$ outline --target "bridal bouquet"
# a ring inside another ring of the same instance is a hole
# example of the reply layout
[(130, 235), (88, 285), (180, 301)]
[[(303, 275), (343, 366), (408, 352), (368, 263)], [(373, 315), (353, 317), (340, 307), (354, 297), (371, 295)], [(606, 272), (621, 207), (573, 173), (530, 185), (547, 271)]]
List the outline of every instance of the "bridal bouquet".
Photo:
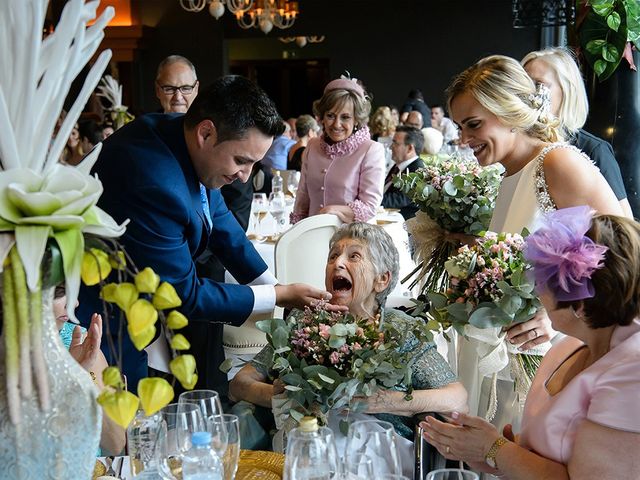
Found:
[(419, 262), (418, 267), (408, 278), (420, 271), (418, 278), (411, 284), (410, 289), (424, 278), (423, 291), (437, 290), (445, 284), (446, 272), (443, 263), (455, 252), (456, 245), (449, 239), (448, 234), (453, 233), (476, 235), (489, 227), (501, 178), (500, 166), (481, 167), (476, 161), (463, 160), (455, 157), (431, 157), (425, 161), (425, 167), (415, 172), (401, 174), (395, 178), (394, 185), (412, 199), (420, 209), (415, 218), (408, 221), (407, 226), (416, 243), (416, 255)]
[(325, 302), (320, 302), (302, 311), (295, 311), (285, 320), (279, 319), (265, 320), (257, 323), (258, 328), (267, 333), (267, 339), (274, 351), (272, 371), (283, 382), (292, 417), (298, 421), (305, 415), (314, 415), (321, 418), (331, 409), (360, 409), (355, 397), (371, 395), (378, 387), (391, 388), (397, 387), (411, 395), (412, 388), (410, 363), (412, 359), (411, 351), (406, 352), (399, 348), (406, 343), (415, 339), (421, 342), (432, 341), (432, 336), (427, 324), (421, 321), (414, 322), (408, 330), (392, 322), (381, 322), (379, 315), (373, 319), (361, 319), (352, 315), (325, 311)]
[(509, 365), (521, 399), (525, 397), (542, 357), (535, 354), (521, 354), (505, 340), (505, 328), (517, 323), (529, 320), (542, 305), (534, 292), (534, 280), (527, 274), (531, 267), (524, 258), (524, 237), (528, 232), (524, 231), (522, 235), (517, 234), (485, 232), (472, 246), (464, 245), (444, 264), (450, 279), (450, 286), (442, 293), (429, 292), (428, 296), (431, 303), (430, 314), (445, 329), (451, 326), (462, 335), (477, 342), (478, 368), (481, 377), (492, 376), (493, 382), (488, 419), (492, 418), (497, 408), (496, 383), (497, 373)]

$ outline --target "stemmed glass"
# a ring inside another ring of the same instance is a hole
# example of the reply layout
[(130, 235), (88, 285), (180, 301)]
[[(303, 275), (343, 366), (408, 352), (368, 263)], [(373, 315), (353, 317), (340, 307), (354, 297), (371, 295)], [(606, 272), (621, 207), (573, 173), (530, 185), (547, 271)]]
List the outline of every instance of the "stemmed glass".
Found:
[(471, 471), (459, 469), (452, 468), (450, 469), (444, 469), (434, 470), (428, 473), (425, 480), (478, 480), (479, 476), (475, 473)]
[(287, 178), (287, 190), (291, 193), (294, 198), (298, 189), (300, 176), (300, 172), (296, 171), (289, 171)]
[(341, 479), (348, 480), (368, 480), (372, 478), (374, 472), (372, 459), (368, 455), (362, 454), (353, 454), (348, 458), (343, 458), (341, 462)]
[(285, 222), (286, 208), (286, 200), (284, 194), (281, 192), (272, 192), (269, 196), (269, 210), (275, 221), (275, 236), (279, 235)]
[(190, 403), (175, 403), (167, 405), (160, 411), (166, 426), (160, 434), (158, 442), (158, 463), (160, 476), (165, 480), (180, 480), (182, 476), (182, 464), (183, 456), (191, 446), (191, 434), (198, 431), (204, 431), (204, 422), (198, 406)]
[(268, 204), (267, 197), (265, 193), (254, 193), (252, 199), (252, 206), (251, 210), (253, 217), (253, 221), (252, 234), (258, 235), (261, 220), (265, 217), (268, 211)]
[(241, 445), (240, 444), (240, 438), (239, 419), (236, 415), (228, 414), (222, 415), (216, 415), (212, 416), (207, 419), (207, 429), (212, 435), (213, 443), (213, 447), (216, 452), (222, 447), (221, 442), (225, 442), (226, 448), (222, 457), (224, 469), (225, 480), (234, 480), (238, 465)]
[(373, 461), (373, 468), (377, 475), (388, 474), (402, 475), (402, 470), (401, 463), (396, 441), (395, 432), (392, 425), (387, 422), (375, 420), (363, 420), (354, 422), (349, 427), (346, 448), (346, 461), (350, 462), (352, 458), (362, 455), (368, 456)]
[(190, 404), (195, 405), (199, 408), (202, 418), (207, 420), (207, 429), (212, 435), (212, 448), (221, 459), (226, 451), (227, 443), (227, 433), (224, 423), (218, 426), (215, 430), (209, 429), (209, 424), (212, 417), (220, 420), (223, 413), (220, 400), (218, 393), (212, 390), (201, 390), (194, 390), (181, 393), (178, 402), (180, 404)]

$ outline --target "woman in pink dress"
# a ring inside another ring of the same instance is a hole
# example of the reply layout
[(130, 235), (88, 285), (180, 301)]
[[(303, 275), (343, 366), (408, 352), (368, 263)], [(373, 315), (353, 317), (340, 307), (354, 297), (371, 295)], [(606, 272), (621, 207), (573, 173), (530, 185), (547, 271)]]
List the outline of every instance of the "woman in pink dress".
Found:
[(383, 145), (372, 140), (367, 125), (371, 104), (363, 88), (353, 79), (340, 78), (329, 82), (325, 88), (323, 96), (313, 104), (314, 113), (321, 121), (324, 131), (321, 137), (311, 139), (303, 154), (301, 176), (295, 204), (291, 219), (292, 223), (316, 214), (335, 214), (345, 223), (356, 221), (365, 222), (373, 218), (382, 201), (385, 173), (385, 159)]
[(640, 417), (637, 406), (640, 390), (640, 224), (620, 216), (600, 215), (593, 218), (591, 207), (584, 206), (564, 209), (548, 214), (542, 227), (527, 238), (526, 255), (534, 270), (537, 290), (555, 329), (568, 335), (547, 353), (531, 387), (525, 406), (521, 434), (514, 437), (508, 425), (501, 436), (494, 426), (480, 418), (456, 413), (452, 414), (452, 423), (443, 423), (429, 417), (422, 423), (426, 439), (448, 458), (463, 460), (477, 470), (512, 479), (630, 479), (639, 477), (638, 452), (640, 448)]

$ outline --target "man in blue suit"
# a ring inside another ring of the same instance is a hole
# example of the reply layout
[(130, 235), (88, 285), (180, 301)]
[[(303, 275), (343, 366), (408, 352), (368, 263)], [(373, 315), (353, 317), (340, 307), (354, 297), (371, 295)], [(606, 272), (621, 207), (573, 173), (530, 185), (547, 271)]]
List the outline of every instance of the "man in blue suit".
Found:
[[(300, 307), (315, 299), (330, 298), (330, 294), (303, 284), (279, 285), (223, 201), (219, 188), (237, 179), (246, 182), (255, 163), (262, 159), (275, 137), (283, 132), (282, 121), (273, 103), (259, 87), (243, 77), (227, 76), (219, 79), (197, 97), (185, 115), (152, 114), (141, 117), (114, 133), (105, 143), (94, 169), (105, 187), (99, 205), (119, 223), (131, 220), (121, 241), (138, 268), (150, 266), (161, 278), (174, 286), (183, 303), (180, 309), (192, 322), (220, 322), (239, 326), (252, 314), (270, 312), (276, 304), (287, 308)], [(147, 375), (147, 354), (136, 350), (125, 331), (119, 331), (117, 315), (110, 319), (109, 332), (115, 345), (122, 344), (123, 373), (127, 376), (130, 390), (136, 391), (138, 380)], [(197, 275), (194, 260), (208, 247), (242, 285), (220, 283)], [(96, 288), (84, 288), (81, 293), (79, 318), (90, 319), (90, 312), (102, 310)], [(109, 363), (116, 363), (108, 347), (102, 345)], [(207, 359), (197, 358), (199, 364)]]

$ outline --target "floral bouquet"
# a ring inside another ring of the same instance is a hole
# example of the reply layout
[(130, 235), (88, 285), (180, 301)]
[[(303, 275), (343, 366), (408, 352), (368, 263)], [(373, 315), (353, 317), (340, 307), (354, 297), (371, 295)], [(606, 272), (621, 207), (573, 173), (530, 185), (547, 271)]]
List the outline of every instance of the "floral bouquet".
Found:
[(464, 245), (444, 263), (451, 282), (444, 294), (432, 292), (428, 294), (431, 305), (430, 314), (445, 329), (451, 326), (462, 335), (479, 341), (483, 346), (478, 366), (481, 376), (495, 375), (509, 364), (518, 392), (527, 393), (542, 356), (518, 353), (505, 340), (504, 327), (531, 319), (541, 305), (534, 291), (534, 282), (527, 273), (531, 268), (524, 258), (524, 237), (529, 233), (525, 230), (522, 235), (517, 234), (485, 232), (472, 246)]
[(455, 157), (444, 157), (432, 156), (425, 161), (425, 167), (415, 172), (401, 174), (394, 179), (394, 185), (412, 199), (420, 209), (415, 218), (408, 221), (407, 226), (416, 243), (416, 256), (419, 261), (418, 266), (404, 281), (419, 272), (418, 276), (410, 286), (411, 289), (424, 278), (423, 292), (438, 290), (446, 284), (445, 261), (454, 253), (456, 246), (448, 237), (449, 233), (476, 235), (488, 228), (492, 216), (501, 176), (500, 166), (481, 167), (476, 161), (463, 160)]
[(283, 382), (291, 417), (298, 421), (305, 415), (313, 415), (322, 419), (329, 410), (339, 410), (347, 408), (356, 411), (364, 407), (355, 397), (372, 395), (378, 387), (397, 388), (406, 392), (409, 400), (412, 390), (410, 363), (412, 359), (411, 351), (404, 352), (398, 348), (414, 337), (421, 342), (432, 342), (432, 336), (427, 324), (421, 321), (414, 322), (409, 329), (404, 330), (390, 322), (381, 321), (379, 316), (373, 319), (358, 318), (348, 313), (327, 312), (324, 308), (326, 302), (319, 302), (303, 311), (294, 311), (286, 320), (274, 319), (258, 322), (256, 327), (267, 333), (267, 339), (274, 351), (272, 370), (275, 377)]

